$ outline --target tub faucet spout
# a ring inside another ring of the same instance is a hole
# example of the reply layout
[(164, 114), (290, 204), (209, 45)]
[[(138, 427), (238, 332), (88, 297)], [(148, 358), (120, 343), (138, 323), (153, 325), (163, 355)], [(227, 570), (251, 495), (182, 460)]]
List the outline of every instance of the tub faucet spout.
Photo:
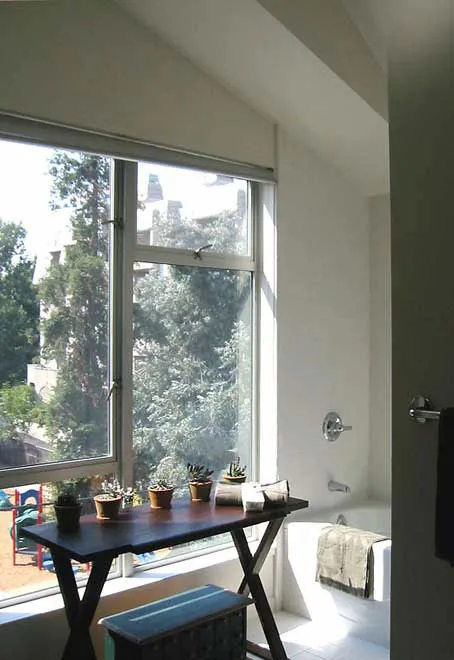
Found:
[(331, 492), (342, 492), (347, 494), (351, 492), (351, 490), (349, 486), (333, 480), (328, 481), (328, 490)]

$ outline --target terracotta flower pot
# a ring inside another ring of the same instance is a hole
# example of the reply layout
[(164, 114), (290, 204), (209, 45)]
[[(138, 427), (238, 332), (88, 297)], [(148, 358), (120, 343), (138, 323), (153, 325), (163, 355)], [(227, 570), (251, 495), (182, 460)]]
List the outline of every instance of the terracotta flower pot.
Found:
[(223, 480), (229, 483), (238, 484), (244, 483), (246, 480), (246, 475), (238, 476), (231, 476), (227, 474), (223, 474)]
[(203, 482), (189, 482), (189, 488), (192, 501), (196, 502), (200, 501), (205, 502), (209, 501), (212, 484), (211, 480)]
[(76, 531), (79, 527), (80, 523), (81, 505), (79, 503), (75, 505), (66, 506), (54, 505), (56, 516), (58, 529), (63, 532), (71, 532)]
[(151, 508), (158, 509), (171, 509), (171, 502), (174, 490), (172, 486), (171, 488), (152, 489), (148, 489), (149, 500), (150, 502)]
[(105, 495), (101, 494), (94, 497), (95, 505), (96, 506), (97, 518), (103, 520), (108, 520), (117, 519), (119, 514), (120, 509), (122, 500), (122, 496), (115, 496)]

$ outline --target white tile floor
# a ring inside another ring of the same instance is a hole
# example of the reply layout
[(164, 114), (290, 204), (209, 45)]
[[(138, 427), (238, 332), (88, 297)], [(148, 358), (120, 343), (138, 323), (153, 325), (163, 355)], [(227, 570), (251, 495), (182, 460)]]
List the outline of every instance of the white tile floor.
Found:
[[(277, 612), (275, 617), (288, 657), (293, 660), (389, 660), (389, 649), (369, 643), (353, 636), (341, 636), (308, 620), (285, 612)], [(265, 638), (259, 622), (255, 618), (248, 621), (248, 639), (266, 647)]]

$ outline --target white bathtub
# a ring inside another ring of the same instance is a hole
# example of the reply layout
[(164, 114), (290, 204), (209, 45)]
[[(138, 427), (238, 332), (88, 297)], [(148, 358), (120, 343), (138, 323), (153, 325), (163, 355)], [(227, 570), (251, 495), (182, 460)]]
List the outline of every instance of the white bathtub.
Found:
[[(371, 501), (360, 505), (330, 510), (314, 515), (309, 511), (288, 523), (285, 529), (285, 540), (286, 544), (283, 591), (283, 606), (285, 610), (311, 619), (318, 622), (335, 635), (342, 636), (349, 633), (376, 644), (389, 647), (390, 582), (391, 560), (391, 525), (390, 506)], [(341, 513), (349, 526), (376, 532), (388, 536), (389, 540), (375, 543), (373, 547), (373, 592), (371, 598), (364, 600), (330, 587), (324, 586), (315, 581), (317, 547), (320, 531), (329, 524), (336, 523)]]

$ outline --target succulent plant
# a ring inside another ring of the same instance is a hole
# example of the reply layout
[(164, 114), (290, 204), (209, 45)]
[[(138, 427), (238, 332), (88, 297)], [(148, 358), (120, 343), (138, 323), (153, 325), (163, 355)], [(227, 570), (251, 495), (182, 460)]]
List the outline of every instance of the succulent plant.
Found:
[(172, 486), (167, 484), (167, 482), (163, 479), (159, 479), (157, 480), (148, 486), (149, 490), (167, 490), (172, 488)]
[(240, 457), (238, 456), (236, 460), (230, 463), (226, 474), (230, 477), (244, 477), (246, 473), (247, 466), (245, 464), (242, 468), (240, 465)]
[(187, 463), (187, 469), (189, 481), (195, 483), (205, 483), (210, 481), (210, 477), (213, 473), (213, 470), (210, 470), (203, 465)]

